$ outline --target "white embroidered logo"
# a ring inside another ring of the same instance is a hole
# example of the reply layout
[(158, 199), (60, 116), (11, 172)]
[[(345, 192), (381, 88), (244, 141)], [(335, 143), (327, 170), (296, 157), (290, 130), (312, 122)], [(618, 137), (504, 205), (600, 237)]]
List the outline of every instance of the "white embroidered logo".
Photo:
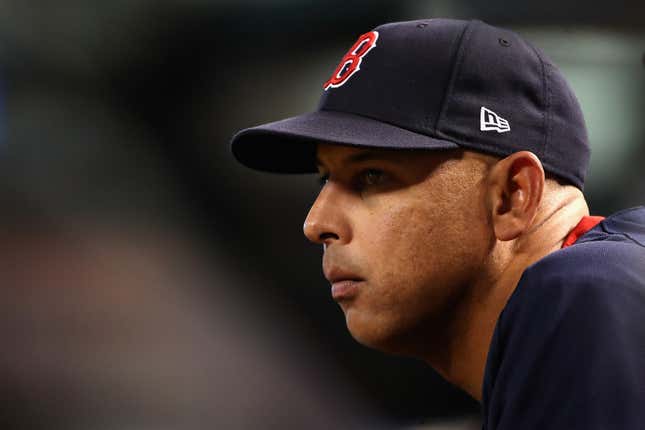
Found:
[(494, 112), (482, 106), (480, 112), (480, 131), (491, 131), (493, 130), (501, 133), (510, 131), (510, 127), (509, 122)]

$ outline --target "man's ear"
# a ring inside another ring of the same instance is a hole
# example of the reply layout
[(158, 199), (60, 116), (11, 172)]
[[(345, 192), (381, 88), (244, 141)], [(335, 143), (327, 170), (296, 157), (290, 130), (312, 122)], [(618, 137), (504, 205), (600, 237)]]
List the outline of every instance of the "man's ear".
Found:
[(489, 184), (487, 196), (487, 201), (495, 234), (498, 240), (506, 241), (515, 239), (531, 227), (543, 195), (545, 180), (544, 169), (538, 157), (529, 151), (521, 151), (512, 154), (496, 163), (489, 172)]

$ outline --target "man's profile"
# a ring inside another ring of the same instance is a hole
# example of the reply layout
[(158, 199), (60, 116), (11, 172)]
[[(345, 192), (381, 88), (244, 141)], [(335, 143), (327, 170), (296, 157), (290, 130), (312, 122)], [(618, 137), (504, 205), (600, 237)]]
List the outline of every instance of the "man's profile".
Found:
[(348, 330), (359, 343), (387, 352), (421, 358), (447, 379), (483, 403), (484, 429), (643, 428), (645, 413), (645, 208), (636, 208), (606, 217), (590, 216), (582, 191), (589, 160), (589, 146), (583, 116), (573, 92), (555, 65), (517, 34), (476, 21), (436, 19), (386, 24), (358, 37), (324, 85), (320, 106), (315, 112), (241, 131), (233, 139), (233, 151), (239, 162), (256, 169), (289, 173), (319, 172), (322, 187), (305, 220), (304, 233), (310, 241), (324, 246), (323, 271), (331, 286), (331, 294), (344, 311)]

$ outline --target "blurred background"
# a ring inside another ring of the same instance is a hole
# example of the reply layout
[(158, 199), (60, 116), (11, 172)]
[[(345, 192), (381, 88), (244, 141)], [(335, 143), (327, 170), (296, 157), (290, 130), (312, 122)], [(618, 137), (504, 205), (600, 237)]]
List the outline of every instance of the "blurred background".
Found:
[(323, 84), (356, 37), (383, 22), (434, 17), (477, 18), (516, 30), (546, 52), (560, 66), (576, 92), (586, 116), (593, 152), (586, 192), (593, 214), (606, 214), (645, 202), (645, 4), (640, 0), (580, 3), (573, 0), (522, 2), (467, 0), (315, 0), (219, 1), (215, 0), (41, 1), (7, 0), (0, 1), (0, 295), (0, 427), (8, 429), (388, 428), (474, 429), (479, 427), (479, 405), (444, 381), (422, 362), (371, 352), (351, 339), (321, 271), (321, 248), (307, 243), (302, 233), (303, 220), (318, 191), (317, 178), (260, 174), (235, 164), (227, 141), (238, 129), (314, 110)]

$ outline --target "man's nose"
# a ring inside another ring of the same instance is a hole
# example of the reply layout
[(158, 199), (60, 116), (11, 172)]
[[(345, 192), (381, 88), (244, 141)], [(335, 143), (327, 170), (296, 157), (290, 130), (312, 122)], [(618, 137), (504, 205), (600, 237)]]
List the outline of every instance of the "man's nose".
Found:
[(335, 242), (345, 243), (349, 242), (351, 233), (344, 204), (345, 197), (339, 185), (328, 182), (320, 192), (312, 206), (305, 220), (303, 228), (304, 233), (308, 240), (314, 243), (328, 245)]

